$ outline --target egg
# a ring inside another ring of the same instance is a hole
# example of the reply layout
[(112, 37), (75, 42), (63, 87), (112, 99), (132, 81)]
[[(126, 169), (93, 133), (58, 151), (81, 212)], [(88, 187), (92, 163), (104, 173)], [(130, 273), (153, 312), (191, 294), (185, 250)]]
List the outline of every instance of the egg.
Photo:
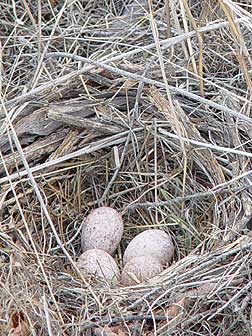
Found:
[(151, 229), (143, 232), (139, 234), (130, 242), (125, 251), (123, 258), (123, 263), (124, 265), (129, 262), (133, 258), (148, 255), (152, 257), (156, 258), (164, 265), (170, 262), (173, 256), (174, 252), (174, 245), (169, 235), (162, 230), (156, 229)]
[(118, 267), (113, 257), (106, 252), (102, 250), (96, 249), (91, 249), (81, 254), (76, 264), (85, 278), (90, 275), (96, 276), (98, 280), (99, 279), (105, 280), (110, 283), (117, 283), (120, 276), (120, 272)]
[(94, 248), (103, 250), (112, 255), (117, 248), (121, 240), (123, 233), (123, 222), (121, 214), (114, 209), (109, 207), (101, 207), (92, 211), (87, 217), (83, 225), (81, 240), (82, 251), (84, 252), (90, 249), (94, 249)]
[(121, 278), (121, 282), (123, 286), (133, 286), (138, 284), (157, 275), (161, 273), (163, 269), (163, 267), (160, 261), (156, 258), (149, 256), (142, 256), (133, 258), (128, 262), (127, 262), (123, 269)]

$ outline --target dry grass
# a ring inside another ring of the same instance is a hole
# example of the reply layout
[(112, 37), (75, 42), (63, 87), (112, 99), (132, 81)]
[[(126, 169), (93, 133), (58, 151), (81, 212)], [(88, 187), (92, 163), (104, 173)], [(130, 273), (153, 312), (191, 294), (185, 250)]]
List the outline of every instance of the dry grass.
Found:
[[(251, 313), (252, 202), (250, 190), (252, 183), (251, 124), (251, 64), (252, 11), (250, 1), (151, 1), (91, 1), (8, 0), (0, 2), (0, 90), (1, 94), (0, 133), (1, 164), (0, 169), (0, 335), (63, 335), (67, 336), (92, 335), (251, 335), (252, 320)], [(127, 244), (138, 232), (154, 227), (161, 228), (172, 235), (176, 246), (176, 255), (172, 265), (159, 276), (145, 284), (132, 288), (101, 286), (96, 282), (88, 284), (74, 264), (80, 254), (80, 232), (83, 219), (90, 210), (101, 205), (110, 205), (123, 213), (125, 228), (123, 239), (115, 256), (120, 266), (122, 254)]]

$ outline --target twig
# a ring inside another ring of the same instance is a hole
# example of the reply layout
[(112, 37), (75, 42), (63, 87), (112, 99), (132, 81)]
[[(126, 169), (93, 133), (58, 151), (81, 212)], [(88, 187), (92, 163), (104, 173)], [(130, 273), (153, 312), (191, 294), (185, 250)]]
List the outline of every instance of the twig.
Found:
[[(145, 320), (153, 320), (153, 315), (151, 314), (147, 315), (130, 315), (114, 318), (110, 319), (106, 319), (95, 322), (89, 322), (85, 323), (84, 321), (84, 325), (80, 325), (80, 329), (83, 331), (88, 329), (103, 325), (110, 326), (108, 325), (118, 324), (124, 322), (140, 321)], [(154, 315), (155, 320), (158, 321), (167, 321), (169, 317), (165, 316), (156, 316)], [(67, 325), (70, 326), (72, 325)]]

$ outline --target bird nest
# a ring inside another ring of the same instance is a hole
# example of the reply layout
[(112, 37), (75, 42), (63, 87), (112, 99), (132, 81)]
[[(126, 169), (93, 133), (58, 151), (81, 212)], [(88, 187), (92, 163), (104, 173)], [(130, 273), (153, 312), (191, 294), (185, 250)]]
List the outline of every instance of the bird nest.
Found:
[[(0, 3), (1, 58), (0, 73), (1, 102), (0, 117), (0, 219), (0, 282), (0, 335), (114, 335), (251, 335), (251, 267), (252, 245), (251, 228), (252, 202), (250, 190), (252, 184), (251, 139), (251, 40), (252, 20), (250, 2), (216, 1), (99, 1), (7, 0)], [(133, 287), (101, 285), (97, 278), (88, 283), (76, 270), (75, 263), (81, 253), (80, 234), (83, 220), (90, 211), (99, 206), (111, 206), (122, 213), (125, 227), (122, 241), (115, 255), (119, 267), (125, 247), (135, 235), (149, 228), (160, 228), (172, 236), (176, 249), (174, 260), (159, 276)]]

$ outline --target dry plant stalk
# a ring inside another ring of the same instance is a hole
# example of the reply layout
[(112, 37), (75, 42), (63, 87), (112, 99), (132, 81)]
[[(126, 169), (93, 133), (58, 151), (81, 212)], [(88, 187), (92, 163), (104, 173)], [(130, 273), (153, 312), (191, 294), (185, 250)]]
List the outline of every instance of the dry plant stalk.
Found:
[[(225, 180), (224, 175), (220, 166), (214, 155), (209, 149), (197, 151), (196, 149), (197, 155), (196, 154), (198, 164), (203, 166), (207, 169), (212, 180), (213, 185), (223, 183)], [(179, 124), (179, 127), (181, 131), (181, 135), (185, 138), (191, 139), (203, 142), (206, 142), (201, 136), (196, 127), (190, 120), (181, 108), (178, 102), (174, 101), (174, 106), (176, 113), (177, 117), (176, 119)], [(158, 90), (151, 89), (149, 94), (153, 103), (154, 103), (161, 113), (164, 113), (165, 117), (169, 122), (172, 129), (176, 134), (177, 131), (177, 127), (175, 127), (173, 116), (170, 111), (169, 105), (167, 100), (160, 94)], [(185, 144), (187, 151), (190, 150), (190, 146), (187, 144)]]
[(234, 21), (232, 13), (228, 6), (222, 1), (224, 0), (218, 0), (218, 1), (230, 24), (231, 33), (232, 33), (236, 47), (236, 56), (239, 63), (244, 74), (250, 93), (252, 93), (252, 83), (250, 74), (249, 74), (245, 59), (244, 58), (241, 52), (241, 48), (240, 48), (242, 45), (242, 50), (245, 56), (246, 56), (250, 66), (251, 69), (252, 65), (252, 62), (251, 57), (246, 46), (246, 44), (243, 37), (241, 33), (237, 27)]

